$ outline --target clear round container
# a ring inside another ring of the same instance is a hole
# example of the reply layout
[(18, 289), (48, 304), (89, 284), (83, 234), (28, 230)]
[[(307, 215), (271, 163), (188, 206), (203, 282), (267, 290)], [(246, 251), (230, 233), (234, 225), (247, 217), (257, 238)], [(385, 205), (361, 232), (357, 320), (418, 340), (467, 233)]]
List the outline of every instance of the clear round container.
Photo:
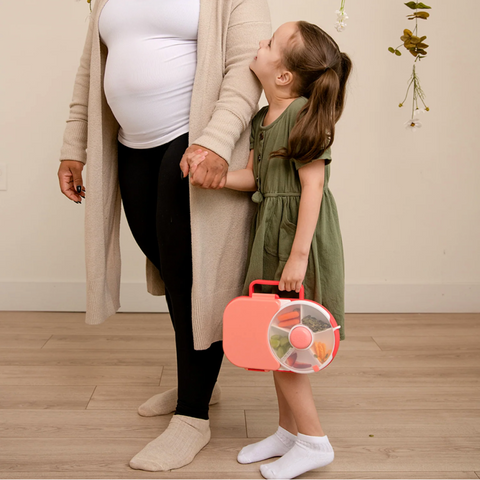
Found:
[(305, 300), (295, 300), (281, 307), (272, 319), (268, 331), (268, 337), (271, 350), (282, 366), (281, 370), (292, 371), (298, 373), (310, 373), (317, 372), (326, 367), (333, 359), (332, 353), (335, 346), (335, 333), (330, 321), (330, 313), (319, 305)]

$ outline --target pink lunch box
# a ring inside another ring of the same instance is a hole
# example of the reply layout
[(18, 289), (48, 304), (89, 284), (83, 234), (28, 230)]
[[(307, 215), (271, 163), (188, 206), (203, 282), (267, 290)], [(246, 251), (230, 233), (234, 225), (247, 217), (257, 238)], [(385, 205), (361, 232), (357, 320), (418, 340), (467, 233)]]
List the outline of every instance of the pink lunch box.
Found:
[(235, 365), (248, 370), (263, 371), (291, 371), (297, 373), (307, 373), (318, 372), (330, 364), (337, 353), (340, 340), (339, 327), (329, 311), (316, 302), (304, 299), (303, 285), (298, 300), (280, 298), (275, 294), (254, 293), (255, 284), (268, 285), (278, 285), (279, 282), (258, 280), (250, 283), (249, 296), (236, 297), (226, 307), (223, 318), (223, 344), (225, 355)]

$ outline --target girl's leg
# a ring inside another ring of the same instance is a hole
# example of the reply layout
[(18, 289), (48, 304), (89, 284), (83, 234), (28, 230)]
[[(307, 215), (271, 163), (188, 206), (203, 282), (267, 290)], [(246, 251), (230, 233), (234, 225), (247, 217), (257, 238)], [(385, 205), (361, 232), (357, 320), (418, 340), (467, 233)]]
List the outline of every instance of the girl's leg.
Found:
[(275, 384), (279, 409), (279, 426), (276, 432), (263, 440), (246, 446), (239, 453), (237, 457), (238, 462), (244, 464), (256, 462), (265, 460), (269, 458), (281, 456), (285, 454), (294, 446), (296, 439), (297, 429), (294, 416), (282, 392), (278, 386), (274, 375)]
[[(306, 435), (321, 436), (325, 435), (321, 426), (312, 393), (310, 381), (308, 375), (298, 374), (291, 372), (274, 372), (275, 385), (277, 390), (277, 397), (280, 391), (279, 402), (280, 407), (280, 397), (285, 404), (283, 409), (283, 418), (286, 423), (286, 427), (292, 425), (292, 417), (299, 432)], [(282, 415), (280, 419), (282, 422)]]
[(298, 430), (297, 425), (292, 411), (289, 406), (288, 402), (283, 393), (277, 380), (277, 377), (274, 372), (274, 380), (279, 410), (279, 426), (289, 432), (293, 435), (297, 436)]
[[(333, 449), (322, 429), (315, 406), (308, 376), (289, 372), (274, 372), (276, 386), (287, 403), (298, 429), (297, 439), (294, 446), (280, 459), (270, 464), (262, 465), (260, 469), (262, 474), (266, 478), (291, 479), (311, 470), (325, 466), (332, 462), (334, 457)], [(287, 419), (289, 414), (287, 408)]]

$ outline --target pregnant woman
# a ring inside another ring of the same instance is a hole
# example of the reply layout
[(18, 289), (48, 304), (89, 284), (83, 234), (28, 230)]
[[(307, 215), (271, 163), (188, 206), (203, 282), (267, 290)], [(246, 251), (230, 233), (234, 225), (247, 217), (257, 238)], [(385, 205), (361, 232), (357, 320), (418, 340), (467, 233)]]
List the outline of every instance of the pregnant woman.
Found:
[[(222, 315), (225, 305), (242, 291), (252, 202), (246, 194), (225, 189), (211, 192), (224, 186), (227, 170), (244, 169), (249, 149), (249, 126), (260, 96), (260, 85), (248, 68), (261, 40), (271, 35), (267, 0), (96, 0), (77, 77), (64, 138), (58, 175), (62, 192), (72, 201), (80, 204), (87, 193), (86, 208), (87, 324), (99, 324), (119, 309), (120, 267), (119, 233), (121, 201), (134, 238), (147, 258), (147, 288), (153, 295), (165, 295), (175, 332), (178, 388), (153, 397), (139, 408), (140, 415), (155, 415), (176, 412), (167, 429), (131, 460), (131, 468), (153, 471), (169, 470), (187, 465), (210, 440), (208, 409), (223, 357), (222, 342)], [(207, 153), (203, 163), (190, 171), (185, 155), (200, 148)], [(81, 173), (86, 163), (86, 189)]]

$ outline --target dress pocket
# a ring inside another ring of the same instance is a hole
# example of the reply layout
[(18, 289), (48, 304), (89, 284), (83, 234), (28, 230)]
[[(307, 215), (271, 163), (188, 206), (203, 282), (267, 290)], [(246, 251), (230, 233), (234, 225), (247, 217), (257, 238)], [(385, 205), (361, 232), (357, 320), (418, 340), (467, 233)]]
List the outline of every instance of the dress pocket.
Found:
[(280, 222), (274, 220), (277, 218), (273, 215), (266, 226), (265, 239), (265, 251), (269, 254), (278, 258), (282, 261), (287, 261), (290, 255), (296, 231), (296, 225), (293, 223), (284, 215), (280, 220)]

